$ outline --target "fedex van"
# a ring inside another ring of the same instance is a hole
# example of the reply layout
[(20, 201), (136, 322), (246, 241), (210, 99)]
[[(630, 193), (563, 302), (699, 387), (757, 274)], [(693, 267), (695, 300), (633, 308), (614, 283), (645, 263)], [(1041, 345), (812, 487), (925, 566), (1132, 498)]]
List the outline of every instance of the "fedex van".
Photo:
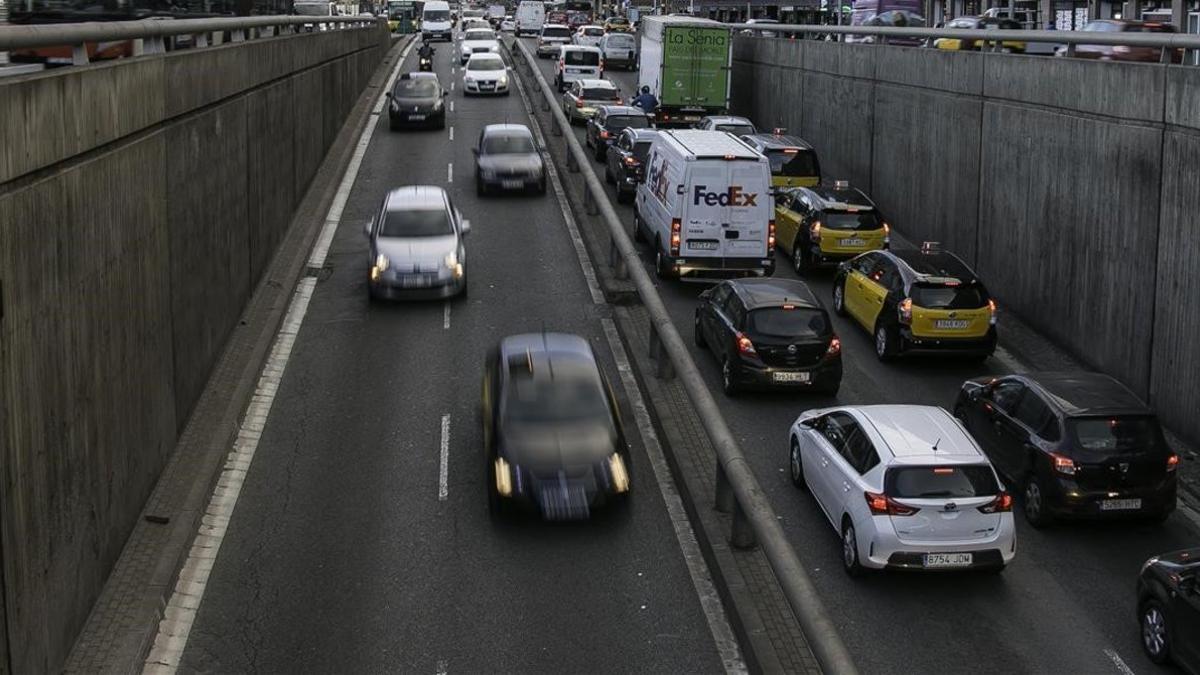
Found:
[(775, 230), (769, 160), (728, 132), (694, 130), (660, 131), (650, 148), (635, 199), (634, 239), (653, 243), (657, 275), (661, 278), (703, 279), (744, 276), (770, 276), (774, 270)]
[(428, 40), (439, 38), (448, 41), (452, 41), (452, 29), (449, 4), (444, 0), (428, 0), (424, 5), (422, 12), (422, 38)]

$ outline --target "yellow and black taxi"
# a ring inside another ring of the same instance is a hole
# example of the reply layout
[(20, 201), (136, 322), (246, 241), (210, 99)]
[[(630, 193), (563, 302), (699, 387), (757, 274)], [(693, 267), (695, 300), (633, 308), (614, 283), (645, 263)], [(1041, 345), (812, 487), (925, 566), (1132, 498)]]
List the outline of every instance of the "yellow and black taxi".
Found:
[(861, 191), (853, 187), (846, 181), (837, 181), (833, 184), (809, 188), (783, 189), (777, 193), (775, 201), (775, 215), (777, 231), (777, 246), (790, 253), (796, 273), (802, 275), (823, 263), (840, 262), (869, 251), (887, 249), (890, 245), (890, 227), (874, 203)]
[(784, 134), (782, 129), (776, 129), (774, 133), (747, 134), (740, 138), (769, 160), (772, 177), (772, 185), (777, 188), (796, 187), (809, 187), (818, 185), (821, 181), (820, 164), (816, 153), (810, 144), (798, 137)]
[[(1023, 27), (1018, 21), (1008, 18), (980, 16), (967, 16), (957, 18), (946, 24), (945, 29), (972, 30), (1019, 30)], [(933, 41), (934, 47), (941, 50), (964, 51), (977, 51), (985, 47), (990, 48), (990, 44), (978, 39), (944, 38), (938, 38)], [(1003, 40), (1000, 45), (1001, 52), (1024, 53), (1026, 49), (1026, 42), (1013, 40)]]
[(951, 352), (983, 361), (993, 353), (997, 344), (996, 305), (978, 276), (957, 256), (941, 250), (934, 244), (927, 243), (920, 249), (872, 251), (840, 264), (834, 280), (833, 298), (834, 310), (840, 315), (848, 315), (873, 334), (877, 356), (885, 361), (908, 352)]
[(628, 18), (620, 16), (612, 17), (605, 20), (604, 27), (604, 32), (623, 32), (627, 33), (632, 32), (632, 26)]

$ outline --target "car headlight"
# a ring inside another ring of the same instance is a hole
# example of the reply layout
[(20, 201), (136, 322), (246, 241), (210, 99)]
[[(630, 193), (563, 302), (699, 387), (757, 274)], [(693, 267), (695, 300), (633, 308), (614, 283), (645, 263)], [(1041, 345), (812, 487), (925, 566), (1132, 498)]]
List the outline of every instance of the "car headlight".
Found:
[(499, 77), (498, 82), (501, 86), (507, 86), (508, 82), (508, 78), (506, 74), (504, 74)]
[(456, 251), (452, 251), (445, 256), (443, 261), (445, 266), (450, 269), (454, 269), (458, 264), (458, 259)]
[(384, 271), (388, 269), (390, 262), (386, 256), (380, 253), (370, 271), (370, 277), (371, 281), (378, 281)]
[(501, 496), (506, 497), (511, 496), (513, 480), (510, 466), (504, 458), (496, 458), (494, 465), (494, 473), (497, 493)]
[(615, 452), (608, 458), (608, 465), (614, 491), (618, 493), (623, 493), (628, 491), (630, 486), (629, 476), (624, 461), (620, 454)]

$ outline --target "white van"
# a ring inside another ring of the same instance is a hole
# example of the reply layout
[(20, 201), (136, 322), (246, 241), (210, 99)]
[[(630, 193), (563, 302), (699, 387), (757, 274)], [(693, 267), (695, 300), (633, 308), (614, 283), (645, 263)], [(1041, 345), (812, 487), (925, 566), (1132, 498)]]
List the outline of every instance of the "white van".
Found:
[(649, 150), (644, 177), (636, 191), (634, 239), (653, 243), (658, 277), (697, 279), (744, 276), (770, 276), (774, 270), (774, 245), (775, 229), (769, 160), (734, 135), (717, 131), (681, 130), (659, 132)]
[(449, 43), (452, 39), (452, 30), (449, 4), (444, 0), (428, 0), (424, 5), (422, 13), (422, 39), (443, 39)]
[(529, 0), (522, 0), (518, 5), (515, 17), (516, 27), (515, 32), (516, 38), (525, 35), (538, 35), (541, 31), (545, 18), (544, 2)]
[(599, 48), (566, 44), (560, 47), (556, 67), (555, 81), (558, 91), (565, 91), (573, 82), (583, 80), (603, 79), (603, 59)]

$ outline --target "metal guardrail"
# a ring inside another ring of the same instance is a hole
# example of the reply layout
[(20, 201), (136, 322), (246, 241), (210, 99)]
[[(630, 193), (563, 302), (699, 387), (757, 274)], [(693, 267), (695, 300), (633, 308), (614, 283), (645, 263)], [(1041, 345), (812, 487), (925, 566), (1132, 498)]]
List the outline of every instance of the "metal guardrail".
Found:
[(221, 37), (213, 41), (209, 36), (229, 33), (231, 42), (312, 30), (359, 28), (376, 26), (382, 19), (372, 17), (308, 16), (268, 16), (192, 19), (150, 19), (133, 21), (22, 25), (11, 24), (0, 26), (0, 51), (72, 45), (74, 65), (84, 65), (90, 62), (86, 44), (131, 40), (135, 42), (134, 55), (165, 52), (165, 40), (180, 36), (190, 36), (198, 48), (221, 43)]
[(570, 123), (556, 103), (558, 98), (536, 65), (525, 44), (516, 39), (512, 55), (537, 82), (543, 94), (542, 108), (555, 118), (554, 135), (566, 137), (568, 170), (582, 174), (585, 181), (585, 207), (590, 214), (599, 214), (608, 227), (611, 241), (609, 262), (618, 278), (631, 280), (650, 317), (651, 329), (649, 352), (656, 369), (655, 376), (666, 379), (677, 376), (681, 381), (704, 426), (707, 435), (717, 454), (715, 509), (732, 515), (730, 545), (744, 549), (760, 545), (793, 611), (798, 618), (818, 662), (827, 675), (856, 675), (857, 670), (799, 558), (788, 542), (775, 513), (688, 351), (650, 277), (641, 264), (637, 249), (606, 196), (605, 188), (590, 165), (587, 154), (573, 133)]

